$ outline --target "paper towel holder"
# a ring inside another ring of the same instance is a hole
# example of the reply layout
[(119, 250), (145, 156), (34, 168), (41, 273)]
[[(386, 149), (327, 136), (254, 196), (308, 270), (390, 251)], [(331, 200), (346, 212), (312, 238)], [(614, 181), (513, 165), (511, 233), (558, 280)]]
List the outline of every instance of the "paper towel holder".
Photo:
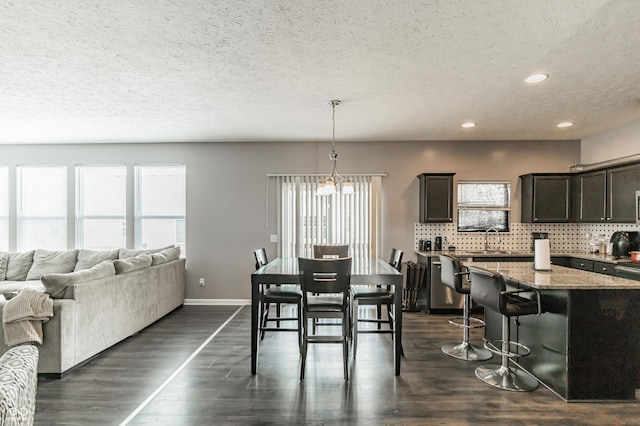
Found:
[[(551, 272), (550, 251), (550, 243), (548, 239), (548, 233), (533, 233), (534, 247), (534, 270), (538, 272)], [(546, 244), (543, 243), (544, 240)]]

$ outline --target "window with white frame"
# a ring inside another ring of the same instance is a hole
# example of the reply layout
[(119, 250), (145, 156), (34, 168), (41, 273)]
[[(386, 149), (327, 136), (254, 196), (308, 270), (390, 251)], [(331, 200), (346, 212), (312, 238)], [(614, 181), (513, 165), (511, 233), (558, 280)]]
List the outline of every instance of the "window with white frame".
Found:
[(326, 196), (316, 196), (316, 190), (321, 177), (315, 176), (295, 176), (277, 176), (278, 191), (280, 198), (278, 214), (281, 253), (281, 257), (313, 257), (313, 244), (329, 245), (344, 244), (349, 245), (349, 254), (353, 257), (378, 257), (381, 216), (381, 198), (382, 176), (351, 176), (356, 194), (348, 195), (337, 194)]
[(493, 228), (503, 232), (509, 232), (510, 214), (510, 182), (490, 182), (460, 181), (457, 186), (458, 228), (458, 232), (464, 232), (485, 231)]
[(25, 165), (16, 167), (17, 187), (17, 251), (24, 251), (37, 248), (55, 250), (67, 250), (67, 166), (29, 166)]
[(76, 166), (76, 247), (98, 250), (107, 250), (126, 246), (126, 183), (127, 175), (126, 166), (83, 166)]
[(8, 171), (8, 167), (4, 166), (0, 166), (0, 251), (9, 251), (9, 226), (8, 222), (9, 218), (9, 192)]
[(186, 252), (186, 225), (186, 165), (135, 165), (135, 248), (157, 248), (172, 244), (179, 245), (183, 256)]

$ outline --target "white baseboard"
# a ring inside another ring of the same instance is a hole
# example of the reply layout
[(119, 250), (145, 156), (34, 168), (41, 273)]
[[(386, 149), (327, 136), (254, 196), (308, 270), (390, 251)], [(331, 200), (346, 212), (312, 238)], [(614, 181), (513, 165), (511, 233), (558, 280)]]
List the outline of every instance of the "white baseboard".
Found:
[(236, 305), (234, 306), (241, 305), (251, 305), (251, 299), (185, 299), (184, 305)]

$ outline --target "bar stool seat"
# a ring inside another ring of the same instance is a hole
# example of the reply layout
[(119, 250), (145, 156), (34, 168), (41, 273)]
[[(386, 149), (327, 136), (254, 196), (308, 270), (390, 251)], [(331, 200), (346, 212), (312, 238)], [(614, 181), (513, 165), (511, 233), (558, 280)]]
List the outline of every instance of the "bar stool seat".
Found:
[[(500, 356), (502, 361), (500, 365), (492, 364), (479, 366), (475, 370), (476, 377), (490, 385), (504, 390), (515, 391), (530, 391), (538, 388), (538, 381), (528, 373), (516, 366), (511, 366), (510, 360), (531, 354), (529, 348), (517, 342), (510, 341), (510, 318), (526, 315), (540, 315), (542, 311), (539, 292), (532, 290), (507, 290), (505, 281), (502, 274), (473, 266), (469, 266), (471, 281), (471, 296), (479, 304), (486, 308), (502, 315), (502, 338), (498, 340), (485, 341), (485, 347), (491, 352)], [(536, 299), (531, 299), (518, 295), (525, 292), (536, 294)]]
[(454, 358), (469, 361), (483, 361), (492, 358), (492, 353), (488, 350), (474, 345), (469, 342), (470, 329), (481, 328), (485, 326), (485, 322), (481, 319), (470, 316), (471, 294), (471, 287), (467, 277), (469, 273), (459, 260), (451, 256), (445, 255), (440, 255), (441, 269), (441, 282), (458, 293), (462, 294), (464, 298), (463, 315), (450, 318), (449, 323), (456, 327), (463, 328), (463, 338), (462, 342), (453, 342), (447, 343), (440, 348), (446, 354)]

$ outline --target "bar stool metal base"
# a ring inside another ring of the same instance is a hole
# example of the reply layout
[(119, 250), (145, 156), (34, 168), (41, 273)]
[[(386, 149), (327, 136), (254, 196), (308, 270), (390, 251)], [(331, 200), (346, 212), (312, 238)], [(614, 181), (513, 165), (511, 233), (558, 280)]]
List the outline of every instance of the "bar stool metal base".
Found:
[(510, 391), (531, 391), (537, 388), (539, 384), (537, 380), (528, 373), (520, 369), (507, 367), (495, 364), (478, 366), (475, 370), (476, 377), (491, 386)]
[(454, 358), (467, 361), (483, 361), (491, 359), (492, 355), (490, 351), (476, 346), (466, 342), (452, 342), (444, 344), (441, 348), (445, 354)]

